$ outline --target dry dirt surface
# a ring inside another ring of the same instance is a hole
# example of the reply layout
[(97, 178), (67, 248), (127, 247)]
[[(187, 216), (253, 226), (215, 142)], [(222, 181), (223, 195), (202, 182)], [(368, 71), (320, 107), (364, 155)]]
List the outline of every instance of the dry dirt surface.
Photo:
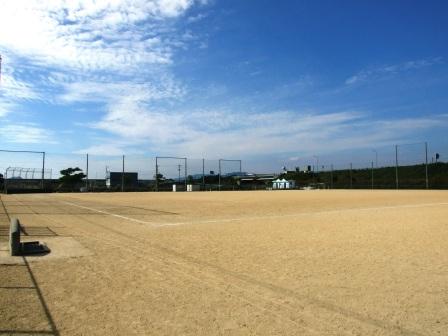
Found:
[[(2, 195), (0, 206), (0, 334), (15, 335), (369, 335), (448, 335), (448, 191), (333, 191), (313, 190), (307, 191), (70, 194), (26, 195)], [(24, 226), (23, 239), (44, 241), (52, 251), (48, 255), (17, 257), (8, 257), (7, 228), (10, 217), (18, 217)]]

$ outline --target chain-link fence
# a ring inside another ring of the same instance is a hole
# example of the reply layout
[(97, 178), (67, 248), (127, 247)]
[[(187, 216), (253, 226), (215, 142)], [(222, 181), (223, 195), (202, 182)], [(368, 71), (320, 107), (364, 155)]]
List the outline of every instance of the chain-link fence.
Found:
[[(249, 160), (229, 159), (194, 159), (183, 157), (156, 157), (144, 155), (121, 155), (117, 156), (105, 155), (47, 153), (44, 152), (0, 150), (0, 189), (6, 191), (6, 186), (21, 185), (40, 186), (40, 191), (125, 191), (242, 190), (248, 190), (269, 188), (275, 178), (280, 177), (295, 181), (296, 188), (367, 189), (448, 189), (448, 152), (433, 149), (425, 142), (352, 151), (288, 158), (287, 163), (288, 167), (279, 165), (278, 171), (274, 173), (260, 173), (260, 160), (255, 163)], [(79, 169), (74, 172), (84, 174), (76, 183), (62, 174), (68, 168)]]

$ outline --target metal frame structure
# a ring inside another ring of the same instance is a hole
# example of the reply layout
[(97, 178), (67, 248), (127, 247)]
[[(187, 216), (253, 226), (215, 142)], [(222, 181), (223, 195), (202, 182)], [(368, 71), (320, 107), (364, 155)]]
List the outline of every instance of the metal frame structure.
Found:
[(180, 157), (160, 156), (156, 156), (156, 166), (155, 187), (155, 191), (159, 191), (159, 186), (158, 179), (159, 181), (158, 174), (159, 174), (158, 167), (158, 160), (161, 159), (169, 159), (184, 160), (185, 181), (185, 192), (187, 189), (187, 158), (185, 157)]
[[(43, 170), (43, 172), (41, 168), (34, 168), (14, 167), (8, 167), (5, 172), (4, 181), (4, 192), (7, 193), (9, 185), (11, 181), (18, 182), (23, 182), (27, 183), (31, 180), (35, 180), (35, 174), (38, 173), (38, 175), (42, 180), (42, 175), (45, 176), (45, 172), (51, 176), (53, 170), (49, 169)], [(12, 176), (8, 177), (10, 172), (12, 172)], [(25, 175), (23, 180), (23, 174)], [(18, 179), (14, 179), (15, 176)]]
[(424, 160), (425, 170), (425, 188), (429, 190), (429, 186), (428, 165), (428, 142), (417, 142), (415, 143), (404, 143), (406, 144), (395, 145), (395, 162), (396, 184), (396, 188), (398, 191), (399, 187), (399, 175), (398, 171), (399, 167), (399, 148), (402, 147), (407, 146), (420, 145), (424, 146), (425, 162)]
[[(41, 184), (41, 188), (44, 189), (44, 180), (45, 164), (45, 160), (46, 152), (40, 151), (29, 151), (11, 150), (6, 150), (0, 149), (0, 152), (7, 153), (21, 153), (38, 154), (42, 154), (42, 167)], [(5, 183), (5, 192), (6, 190), (6, 181)]]
[(241, 175), (242, 171), (242, 160), (232, 159), (219, 159), (219, 184), (218, 186), (220, 192), (221, 188), (221, 173), (222, 175), (221, 166), (221, 162), (239, 162), (239, 172)]

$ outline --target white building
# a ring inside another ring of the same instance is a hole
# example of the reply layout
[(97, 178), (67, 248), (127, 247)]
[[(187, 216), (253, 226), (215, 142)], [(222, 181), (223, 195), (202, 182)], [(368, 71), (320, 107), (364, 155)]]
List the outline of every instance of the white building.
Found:
[(272, 188), (275, 189), (291, 189), (295, 188), (295, 181), (291, 180), (290, 181), (283, 179), (278, 178), (278, 179), (272, 181)]

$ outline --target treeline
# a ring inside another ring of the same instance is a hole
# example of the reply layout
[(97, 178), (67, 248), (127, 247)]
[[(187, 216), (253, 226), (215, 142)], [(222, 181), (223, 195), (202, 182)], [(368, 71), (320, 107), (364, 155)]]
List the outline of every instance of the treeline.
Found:
[[(379, 168), (351, 169), (317, 172), (288, 172), (279, 176), (288, 180), (295, 180), (298, 187), (304, 187), (312, 185), (319, 187), (338, 189), (366, 189), (370, 188), (379, 189), (395, 189), (397, 177), (396, 167), (383, 167)], [(418, 164), (420, 165), (402, 166), (398, 166), (398, 185), (399, 189), (422, 189), (426, 188), (426, 164)], [(428, 184), (430, 189), (448, 189), (448, 163), (440, 162), (428, 164)]]

